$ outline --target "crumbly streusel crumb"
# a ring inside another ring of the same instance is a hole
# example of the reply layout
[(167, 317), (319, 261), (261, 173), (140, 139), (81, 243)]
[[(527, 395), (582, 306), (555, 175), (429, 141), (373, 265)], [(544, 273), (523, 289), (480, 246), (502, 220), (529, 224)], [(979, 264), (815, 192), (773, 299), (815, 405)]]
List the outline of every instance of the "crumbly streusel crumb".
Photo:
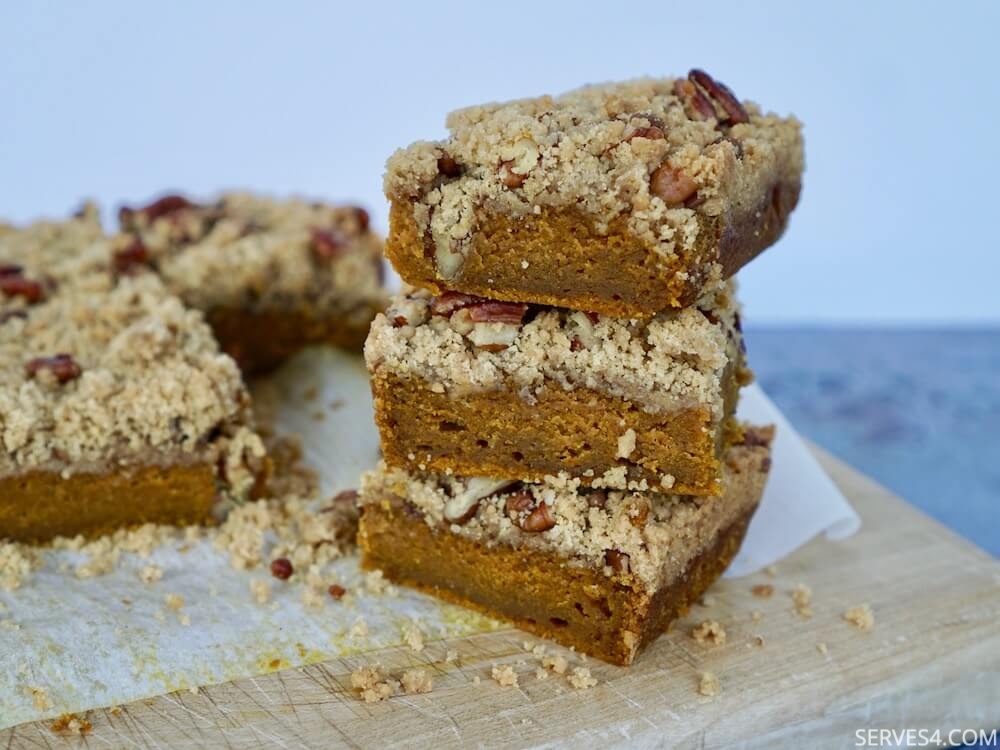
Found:
[(49, 711), (53, 706), (52, 701), (45, 688), (36, 686), (25, 686), (25, 692), (32, 700), (35, 709), (39, 711)]
[(10, 592), (19, 589), (29, 577), (30, 573), (40, 565), (41, 561), (37, 551), (27, 545), (0, 541), (0, 590)]
[(503, 687), (518, 687), (518, 675), (511, 666), (506, 665), (493, 665), (491, 672), (491, 678)]
[(255, 602), (262, 605), (270, 602), (272, 595), (272, 587), (269, 581), (261, 579), (252, 579), (249, 584), (251, 595)]
[[(432, 297), (427, 291), (408, 288), (392, 299), (387, 314), (376, 316), (364, 352), (370, 372), (383, 370), (422, 378), (447, 392), (510, 387), (530, 401), (542, 387), (585, 388), (630, 400), (652, 413), (698, 405), (706, 406), (718, 421), (724, 413), (722, 379), (728, 364), (738, 358), (741, 336), (737, 321), (738, 307), (731, 282), (708, 289), (697, 306), (661, 313), (647, 321), (620, 319), (555, 308), (544, 308), (525, 323), (472, 322), (468, 308), (460, 308), (447, 315), (432, 313)], [(501, 338), (506, 347), (498, 352), (477, 347), (487, 335), (492, 349)], [(619, 447), (635, 449), (627, 433)]]
[(807, 619), (812, 617), (813, 613), (811, 607), (810, 608), (812, 592), (809, 586), (800, 583), (792, 590), (792, 597), (796, 613), (802, 617)]
[(590, 670), (585, 667), (574, 667), (572, 673), (567, 676), (567, 680), (572, 686), (578, 690), (584, 690), (595, 686), (599, 683), (596, 678), (592, 677)]
[(175, 593), (168, 593), (165, 598), (166, 607), (173, 611), (178, 611), (184, 607), (185, 603), (183, 596)]
[(819, 653), (825, 656), (828, 654), (828, 648), (826, 643), (821, 642), (816, 644), (816, 648)]
[(157, 582), (163, 578), (164, 572), (161, 567), (154, 565), (146, 565), (139, 570), (139, 578), (143, 583), (148, 585)]
[(457, 651), (452, 649), (446, 650), (445, 659), (445, 663), (451, 663), (456, 662), (459, 656)]
[(68, 734), (84, 736), (92, 731), (92, 724), (89, 720), (77, 716), (73, 714), (64, 714), (54, 721), (51, 727), (52, 731), (59, 734)]
[(367, 703), (381, 702), (396, 694), (400, 687), (400, 683), (387, 675), (381, 666), (376, 664), (360, 667), (352, 672), (350, 676), (351, 685), (358, 693), (362, 700)]
[(557, 654), (553, 655), (544, 656), (541, 663), (543, 667), (560, 675), (565, 674), (569, 665), (565, 657)]
[(699, 678), (698, 693), (706, 697), (717, 697), (721, 691), (720, 681), (716, 675), (710, 672), (702, 672)]
[(403, 689), (406, 694), (430, 693), (433, 689), (433, 680), (429, 673), (424, 668), (415, 668), (404, 671), (401, 677), (401, 684)]
[(847, 610), (843, 615), (844, 620), (856, 628), (864, 632), (871, 632), (875, 624), (874, 614), (869, 604), (865, 603), (858, 606), (853, 607)]
[(691, 636), (698, 642), (702, 644), (708, 644), (717, 646), (724, 645), (727, 637), (726, 632), (722, 625), (718, 622), (714, 620), (706, 620), (701, 623), (692, 629)]
[(411, 621), (407, 623), (403, 626), (402, 633), (404, 642), (413, 650), (420, 653), (424, 648), (424, 642), (423, 635), (416, 623)]

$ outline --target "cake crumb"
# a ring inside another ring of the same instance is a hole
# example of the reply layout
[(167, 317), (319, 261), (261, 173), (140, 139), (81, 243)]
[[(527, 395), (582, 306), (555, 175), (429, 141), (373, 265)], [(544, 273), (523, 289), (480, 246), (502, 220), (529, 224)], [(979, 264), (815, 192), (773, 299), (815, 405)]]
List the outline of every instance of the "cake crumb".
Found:
[(568, 661), (560, 655), (556, 654), (557, 655), (545, 656), (542, 660), (542, 666), (560, 675), (565, 674), (568, 667)]
[(716, 675), (710, 672), (702, 672), (699, 679), (698, 692), (701, 696), (710, 697), (715, 697), (719, 694), (721, 689), (719, 680)]
[(774, 587), (769, 584), (760, 584), (753, 586), (751, 590), (753, 595), (760, 598), (769, 598), (773, 595)]
[(720, 646), (726, 644), (726, 631), (720, 623), (714, 620), (706, 620), (691, 630), (691, 635), (698, 643)]
[(493, 665), (491, 672), (491, 678), (502, 687), (518, 687), (518, 675), (510, 665)]
[(531, 649), (531, 653), (538, 658), (542, 658), (546, 652), (546, 648), (544, 644), (537, 644)]
[(31, 698), (35, 709), (39, 711), (46, 711), (52, 708), (53, 704), (45, 688), (33, 686), (26, 686), (25, 691)]
[(543, 681), (548, 679), (549, 675), (548, 671), (542, 667), (537, 667), (535, 671), (535, 677), (537, 681)]
[(84, 736), (92, 731), (92, 726), (91, 722), (84, 718), (80, 718), (73, 714), (64, 714), (55, 720), (51, 726), (51, 731), (55, 733), (66, 733)]
[(458, 660), (458, 653), (455, 649), (450, 649), (446, 651), (445, 658), (445, 663), (452, 663)]
[(155, 565), (147, 565), (139, 570), (139, 578), (143, 583), (148, 585), (156, 582), (162, 579), (164, 574), (163, 569)]
[(819, 653), (825, 656), (828, 654), (828, 648), (825, 642), (821, 642), (816, 644), (816, 648)]
[(386, 675), (380, 665), (375, 664), (361, 667), (353, 671), (350, 676), (351, 685), (359, 694), (362, 700), (367, 703), (381, 702), (396, 694), (399, 688), (399, 683)]
[(405, 624), (402, 630), (403, 640), (411, 649), (417, 652), (423, 651), (424, 647), (423, 635), (415, 623), (411, 621)]
[(255, 602), (262, 605), (266, 604), (271, 601), (272, 594), (272, 590), (270, 582), (260, 579), (252, 579), (249, 584), (251, 594)]
[(572, 672), (567, 678), (569, 683), (578, 690), (583, 690), (597, 685), (598, 681), (591, 674), (590, 670), (585, 667), (575, 667)]
[(430, 693), (433, 688), (433, 682), (431, 677), (425, 669), (419, 668), (405, 670), (401, 677), (402, 688), (406, 694)]
[(864, 632), (870, 632), (874, 627), (875, 622), (873, 612), (869, 604), (865, 603), (848, 609), (843, 615), (843, 619), (856, 628)]
[(792, 597), (796, 613), (800, 616), (807, 619), (812, 617), (813, 613), (810, 607), (812, 592), (809, 586), (799, 583), (792, 592)]
[(175, 593), (168, 593), (165, 598), (166, 606), (172, 611), (179, 611), (184, 605), (184, 599), (182, 596)]

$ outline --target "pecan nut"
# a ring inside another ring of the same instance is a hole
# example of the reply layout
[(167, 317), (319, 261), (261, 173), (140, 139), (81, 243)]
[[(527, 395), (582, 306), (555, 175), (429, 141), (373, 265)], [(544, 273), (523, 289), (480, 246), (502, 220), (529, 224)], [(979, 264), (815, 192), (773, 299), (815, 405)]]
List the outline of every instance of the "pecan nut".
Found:
[(328, 261), (341, 255), (348, 244), (346, 237), (334, 230), (325, 230), (313, 229), (311, 233), (311, 248), (313, 256), (317, 261)]
[(136, 217), (141, 215), (146, 223), (151, 223), (161, 218), (167, 217), (189, 208), (198, 207), (194, 203), (179, 195), (166, 195), (139, 209), (135, 209), (124, 206), (119, 209), (119, 221), (124, 228), (133, 228)]
[(45, 289), (41, 283), (27, 278), (23, 275), (23, 269), (16, 265), (5, 265), (0, 267), (0, 292), (11, 297), (20, 296), (29, 304), (34, 304), (44, 299)]
[(716, 112), (713, 104), (691, 80), (679, 79), (674, 83), (674, 93), (684, 104), (689, 117), (698, 120), (704, 120), (716, 117)]
[(605, 563), (612, 568), (616, 573), (627, 574), (631, 572), (630, 558), (628, 554), (622, 552), (616, 549), (610, 549), (605, 552)]
[(546, 531), (552, 528), (556, 525), (556, 520), (552, 515), (548, 503), (541, 501), (520, 521), (519, 526), (523, 531), (534, 533), (538, 533)]
[(116, 272), (125, 275), (131, 275), (133, 274), (149, 263), (150, 257), (148, 250), (141, 240), (136, 237), (128, 246), (121, 250), (115, 252), (113, 258), (113, 265)]
[(489, 300), (485, 300), (468, 306), (470, 319), (475, 323), (503, 323), (520, 325), (529, 306), (523, 303), (505, 302)]
[(697, 192), (697, 184), (686, 174), (681, 170), (664, 163), (652, 173), (650, 180), (650, 191), (661, 199), (669, 206), (680, 206), (689, 198)]
[(430, 304), (430, 308), (432, 315), (443, 316), (449, 316), (458, 310), (487, 301), (483, 298), (458, 292), (447, 291), (433, 299)]
[(71, 355), (67, 353), (61, 353), (52, 356), (35, 358), (29, 361), (25, 367), (26, 374), (30, 377), (36, 377), (43, 372), (51, 373), (58, 383), (62, 384), (78, 378), (82, 373), (80, 366), (76, 363)]
[(746, 110), (730, 89), (724, 84), (717, 81), (701, 69), (691, 69), (688, 77), (689, 81), (702, 89), (711, 100), (719, 104), (725, 113), (726, 117), (722, 119), (727, 121), (731, 124), (745, 123), (749, 122), (749, 116)]

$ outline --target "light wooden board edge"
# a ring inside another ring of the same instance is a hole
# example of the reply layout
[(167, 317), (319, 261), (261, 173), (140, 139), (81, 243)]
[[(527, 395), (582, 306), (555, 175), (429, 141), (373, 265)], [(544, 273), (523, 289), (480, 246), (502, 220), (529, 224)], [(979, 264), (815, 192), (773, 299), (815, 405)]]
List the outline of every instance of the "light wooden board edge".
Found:
[[(600, 685), (577, 692), (558, 674), (540, 682), (534, 675), (538, 660), (524, 649), (543, 642), (513, 629), (429, 645), (421, 652), (396, 648), (284, 671), (87, 713), (93, 729), (84, 739), (54, 733), (50, 721), (25, 724), (0, 733), (0, 747), (46, 747), (84, 743), (90, 747), (257, 747), (548, 746), (855, 747), (855, 730), (870, 728), (996, 728), (1000, 719), (1000, 562), (817, 448), (820, 460), (863, 517), (862, 531), (842, 543), (816, 539), (781, 564), (775, 578), (763, 574), (715, 585), (709, 606), (698, 607), (629, 669), (616, 668), (545, 644), (592, 672)], [(350, 672), (376, 660), (394, 673), (419, 665), (434, 676), (434, 692), (365, 705), (350, 689)], [(692, 625), (709, 617), (721, 621), (729, 634), (726, 645), (706, 648), (687, 635)], [(843, 611), (865, 601), (872, 605), (877, 620), (873, 633), (861, 633), (842, 620)], [(813, 588), (812, 619), (794, 614), (789, 591), (801, 581)], [(492, 664), (512, 664), (521, 676), (518, 688), (502, 688), (489, 679)], [(718, 675), (723, 690), (717, 698), (700, 697), (696, 689), (703, 670)], [(776, 591), (772, 598), (755, 598), (749, 590), (755, 583), (771, 583)], [(460, 654), (455, 663), (444, 662), (449, 648)], [(749, 616), (754, 609), (764, 614), (758, 623)], [(763, 636), (764, 646), (754, 645), (754, 635)]]

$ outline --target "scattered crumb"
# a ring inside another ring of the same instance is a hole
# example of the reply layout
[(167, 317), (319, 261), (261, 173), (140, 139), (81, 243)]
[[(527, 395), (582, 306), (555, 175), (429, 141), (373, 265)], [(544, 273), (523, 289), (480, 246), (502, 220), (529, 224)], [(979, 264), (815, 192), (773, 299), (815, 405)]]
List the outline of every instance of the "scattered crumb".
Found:
[(425, 669), (419, 668), (415, 668), (404, 671), (401, 677), (402, 688), (406, 694), (429, 693), (433, 688), (433, 682), (431, 677)]
[(844, 620), (856, 628), (864, 632), (870, 632), (874, 627), (875, 622), (873, 611), (869, 605), (867, 603), (853, 607), (846, 611), (843, 615)]
[(80, 718), (73, 714), (64, 714), (55, 720), (51, 726), (51, 731), (55, 733), (66, 733), (84, 736), (92, 731), (92, 724), (86, 718)]
[(250, 592), (255, 602), (262, 605), (266, 604), (271, 600), (272, 594), (272, 589), (269, 581), (260, 579), (252, 579), (250, 582)]
[(751, 620), (754, 622), (759, 622), (763, 617), (763, 613), (759, 610), (755, 610), (751, 612)]
[(542, 660), (542, 666), (558, 674), (565, 674), (568, 667), (568, 661), (560, 655), (556, 654), (557, 655), (545, 656)]
[(319, 609), (323, 607), (326, 602), (326, 597), (323, 591), (308, 585), (302, 588), (301, 600), (304, 606), (310, 609)]
[(366, 638), (369, 633), (369, 629), (367, 623), (362, 617), (357, 617), (349, 632), (349, 637), (362, 638)]
[(575, 667), (572, 673), (567, 678), (569, 683), (578, 690), (583, 690), (597, 685), (598, 681), (591, 674), (590, 670), (585, 667)]
[(765, 640), (763, 636), (759, 634), (755, 634), (752, 638), (753, 645), (760, 647), (764, 647), (765, 643)]
[(491, 676), (501, 687), (518, 687), (518, 675), (510, 665), (493, 665), (491, 672)]
[(773, 585), (767, 584), (759, 584), (752, 587), (751, 591), (754, 596), (762, 598), (768, 598), (772, 596), (774, 592), (774, 588)]
[(473, 683), (478, 686), (481, 682), (480, 676), (476, 674), (473, 678)]
[(351, 686), (358, 691), (361, 698), (367, 703), (371, 703), (383, 701), (396, 694), (399, 688), (399, 682), (391, 679), (384, 672), (381, 666), (376, 664), (358, 668), (352, 672), (350, 676)]
[(802, 617), (807, 619), (812, 617), (813, 613), (810, 607), (812, 592), (809, 586), (799, 583), (792, 592), (792, 597), (796, 613)]
[(701, 597), (699, 601), (699, 605), (706, 607), (710, 607), (715, 604), (715, 600), (713, 596), (706, 594)]
[(45, 688), (30, 686), (26, 686), (25, 691), (32, 699), (34, 708), (39, 711), (46, 711), (52, 708), (53, 704)]
[(191, 622), (189, 614), (184, 613), (178, 614), (178, 621), (181, 626), (186, 627), (190, 626)]
[(531, 653), (538, 658), (542, 658), (546, 652), (546, 648), (544, 644), (537, 644), (531, 649)]
[(548, 679), (549, 675), (548, 671), (542, 667), (537, 667), (535, 671), (535, 676), (537, 680), (542, 681)]
[(777, 566), (772, 564), (764, 568), (764, 572), (771, 577), (777, 576), (778, 570)]
[(445, 659), (445, 663), (451, 663), (457, 661), (458, 657), (458, 652), (452, 649), (446, 650)]
[(403, 640), (411, 649), (417, 652), (421, 652), (424, 648), (424, 644), (423, 635), (415, 623), (411, 621), (404, 625), (402, 631)]
[(139, 579), (145, 584), (152, 584), (162, 579), (164, 574), (163, 569), (155, 565), (147, 565), (139, 570)]
[(698, 642), (702, 644), (708, 644), (720, 646), (726, 644), (726, 634), (725, 630), (721, 624), (714, 620), (706, 620), (691, 630), (691, 636)]
[(172, 611), (179, 611), (184, 605), (184, 599), (182, 596), (175, 593), (168, 593), (165, 598), (166, 606)]
[(714, 697), (718, 695), (721, 689), (719, 680), (716, 675), (710, 672), (703, 672), (700, 676), (698, 688), (698, 693), (703, 696), (708, 697)]
[(376, 595), (393, 595), (396, 589), (385, 579), (381, 570), (374, 570), (365, 574), (364, 581), (365, 589), (369, 592)]
[(822, 642), (815, 645), (818, 652), (824, 656), (828, 654), (828, 648), (826, 644)]

